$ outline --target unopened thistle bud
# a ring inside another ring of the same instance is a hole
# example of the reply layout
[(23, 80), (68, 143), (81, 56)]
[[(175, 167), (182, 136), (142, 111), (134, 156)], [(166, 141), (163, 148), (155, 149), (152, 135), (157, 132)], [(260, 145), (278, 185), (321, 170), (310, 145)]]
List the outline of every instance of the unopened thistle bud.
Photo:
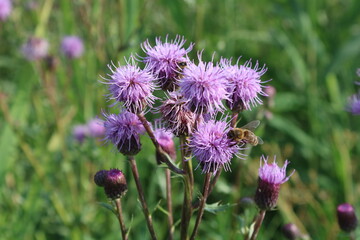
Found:
[(296, 240), (297, 238), (302, 236), (301, 232), (300, 231), (296, 225), (292, 223), (287, 223), (289, 224), (285, 224), (282, 228), (282, 231), (285, 237), (290, 240)]
[(113, 200), (120, 198), (126, 193), (127, 189), (127, 184), (126, 179), (122, 171), (117, 169), (110, 169), (107, 173), (105, 178), (103, 187), (108, 198), (112, 199)]
[(342, 203), (344, 204), (340, 204), (337, 208), (337, 213), (338, 223), (341, 229), (346, 232), (351, 232), (355, 230), (357, 226), (358, 221), (356, 216), (354, 207), (351, 205), (347, 203)]
[(254, 200), (258, 207), (262, 210), (269, 210), (275, 207), (277, 203), (278, 198), (281, 184), (289, 180), (290, 176), (294, 173), (294, 171), (288, 176), (286, 176), (286, 168), (289, 163), (288, 161), (285, 161), (284, 165), (281, 169), (275, 161), (275, 156), (273, 163), (268, 163), (268, 157), (262, 156), (260, 159), (261, 163), (264, 162), (264, 164), (260, 166), (259, 171), (258, 185), (255, 196)]
[(176, 92), (172, 92), (174, 93), (169, 93), (169, 98), (163, 102), (160, 108), (160, 112), (162, 116), (163, 122), (165, 123), (165, 127), (169, 130), (176, 136), (189, 136), (192, 132), (196, 117), (194, 113), (187, 109), (185, 105), (186, 101), (183, 96)]
[[(165, 153), (169, 155), (172, 160), (176, 160), (176, 153), (175, 144), (173, 140), (173, 134), (169, 131), (164, 128), (159, 124), (157, 125), (159, 126), (155, 126), (154, 134), (157, 141), (161, 147), (161, 148)], [(156, 153), (156, 157), (158, 164), (165, 161), (161, 159), (165, 157), (164, 155), (157, 151)]]
[(105, 183), (108, 172), (107, 170), (101, 170), (99, 171), (95, 174), (94, 179), (95, 184), (101, 187), (103, 187)]

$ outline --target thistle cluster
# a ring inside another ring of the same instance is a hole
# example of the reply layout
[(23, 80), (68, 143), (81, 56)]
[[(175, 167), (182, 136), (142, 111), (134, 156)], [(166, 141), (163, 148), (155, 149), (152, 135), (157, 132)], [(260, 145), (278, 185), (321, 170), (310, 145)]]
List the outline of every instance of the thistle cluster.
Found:
[[(257, 61), (248, 60), (240, 65), (240, 57), (234, 64), (231, 59), (221, 58), (217, 63), (213, 59), (206, 61), (203, 56), (203, 50), (197, 52), (196, 59), (191, 59), (189, 55), (194, 47), (193, 43), (186, 44), (184, 37), (176, 36), (174, 40), (157, 38), (153, 46), (148, 39), (141, 46), (143, 54), (132, 54), (129, 58), (125, 58), (124, 64), (108, 64), (109, 72), (101, 81), (108, 89), (107, 99), (112, 102), (111, 107), (116, 107), (118, 113), (104, 113), (105, 140), (115, 146), (119, 152), (128, 157), (137, 186), (144, 213), (152, 238), (156, 239), (137, 173), (134, 156), (141, 151), (141, 146), (140, 136), (146, 132), (154, 144), (157, 164), (167, 164), (170, 170), (176, 173), (185, 175), (185, 190), (183, 212), (181, 224), (181, 238), (185, 239), (192, 212), (191, 202), (193, 189), (193, 179), (192, 158), (197, 160), (196, 168), (200, 168), (205, 176), (203, 197), (199, 205), (198, 216), (191, 239), (196, 236), (198, 226), (201, 220), (207, 196), (211, 191), (209, 186), (211, 177), (221, 172), (221, 170), (230, 171), (231, 162), (234, 157), (245, 159), (244, 150), (247, 144), (257, 145), (258, 142), (247, 138), (251, 137), (257, 139), (256, 135), (249, 130), (241, 137), (234, 133), (237, 117), (244, 111), (249, 111), (263, 103), (262, 97), (267, 96), (265, 82), (261, 79), (267, 70), (266, 65), (261, 66)], [(261, 195), (259, 189), (254, 199), (260, 209), (270, 209), (274, 207), (279, 193), (279, 186), (290, 178), (286, 176), (287, 161), (281, 170), (275, 163), (269, 165), (264, 157), (260, 160), (266, 163), (259, 169), (259, 188), (266, 195)], [(180, 143), (179, 149), (182, 157), (178, 163), (174, 138), (178, 136)], [(148, 122), (145, 116), (152, 115), (153, 122)], [(170, 177), (165, 181), (171, 190)], [(182, 169), (177, 168), (181, 165)]]

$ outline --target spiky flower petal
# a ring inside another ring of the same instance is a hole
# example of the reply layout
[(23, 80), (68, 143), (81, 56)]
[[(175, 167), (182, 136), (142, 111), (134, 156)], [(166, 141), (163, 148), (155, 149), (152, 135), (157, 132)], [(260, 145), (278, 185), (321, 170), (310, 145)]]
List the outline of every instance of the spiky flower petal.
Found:
[(266, 66), (260, 67), (258, 61), (253, 68), (251, 60), (247, 61), (244, 65), (238, 65), (239, 59), (235, 65), (231, 65), (231, 60), (227, 59), (221, 59), (220, 63), (224, 70), (225, 76), (227, 80), (230, 84), (227, 90), (230, 96), (230, 101), (227, 102), (231, 110), (242, 110), (246, 109), (250, 110), (251, 106), (255, 106), (258, 104), (262, 104), (262, 101), (258, 95), (267, 96), (267, 94), (263, 90), (264, 86), (262, 84), (261, 77), (267, 70)]
[(194, 156), (199, 162), (203, 173), (211, 172), (216, 173), (219, 167), (223, 167), (226, 171), (230, 170), (230, 162), (232, 158), (241, 148), (231, 139), (228, 136), (229, 127), (227, 122), (221, 121), (210, 120), (210, 121), (201, 123), (193, 134), (190, 140), (189, 146)]
[(129, 60), (126, 61), (127, 65), (117, 67), (113, 64), (108, 66), (112, 73), (109, 75), (111, 79), (106, 79), (110, 93), (109, 98), (123, 103), (124, 107), (129, 111), (136, 114), (142, 112), (147, 105), (151, 106), (156, 98), (153, 94), (155, 87), (154, 81), (155, 79), (154, 75), (149, 71), (149, 65), (146, 65), (144, 69), (142, 69), (137, 65), (133, 56), (131, 56)]
[(149, 65), (152, 72), (158, 76), (158, 80), (162, 89), (172, 91), (177, 88), (177, 81), (182, 69), (181, 64), (186, 63), (189, 61), (186, 56), (192, 49), (193, 45), (191, 43), (187, 49), (183, 47), (186, 41), (184, 38), (185, 37), (177, 36), (174, 40), (168, 41), (168, 37), (165, 38), (165, 43), (162, 42), (160, 37), (156, 38), (156, 43), (154, 47), (152, 47), (147, 39), (141, 46), (146, 55), (143, 59), (144, 62)]
[(122, 154), (127, 155), (136, 155), (141, 149), (141, 145), (139, 135), (145, 132), (145, 130), (142, 124), (136, 115), (127, 111), (123, 111), (123, 112), (117, 115), (115, 114), (111, 114), (107, 115), (104, 113), (105, 120), (104, 124), (105, 130), (105, 140), (113, 143)]

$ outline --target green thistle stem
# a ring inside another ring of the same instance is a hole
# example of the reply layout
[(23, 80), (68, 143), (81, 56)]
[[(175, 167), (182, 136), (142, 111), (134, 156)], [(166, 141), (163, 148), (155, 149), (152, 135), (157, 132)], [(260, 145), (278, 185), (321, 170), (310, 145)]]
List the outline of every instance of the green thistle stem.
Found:
[(151, 237), (151, 239), (156, 240), (157, 238), (153, 227), (152, 218), (149, 212), (147, 204), (144, 197), (144, 194), (142, 186), (140, 182), (140, 179), (135, 159), (133, 156), (128, 156), (128, 159), (130, 163), (131, 168), (135, 181), (139, 197), (139, 199), (141, 203), (143, 212), (146, 220), (147, 226), (149, 230)]
[(195, 225), (191, 236), (190, 240), (194, 240), (197, 234), (199, 226), (201, 222), (204, 211), (207, 198), (209, 194), (210, 185), (211, 175), (213, 173), (206, 173), (204, 181), (203, 190), (203, 195), (201, 199), (200, 205), (198, 211), (198, 213)]
[(251, 240), (255, 240), (258, 234), (260, 228), (264, 219), (266, 212), (265, 210), (260, 210), (260, 211), (256, 219), (256, 220), (253, 233), (250, 239)]
[(117, 216), (119, 221), (122, 237), (123, 240), (127, 240), (128, 238), (127, 234), (126, 233), (125, 223), (124, 223), (122, 210), (121, 203), (121, 199), (119, 198), (115, 200), (116, 207), (118, 215)]

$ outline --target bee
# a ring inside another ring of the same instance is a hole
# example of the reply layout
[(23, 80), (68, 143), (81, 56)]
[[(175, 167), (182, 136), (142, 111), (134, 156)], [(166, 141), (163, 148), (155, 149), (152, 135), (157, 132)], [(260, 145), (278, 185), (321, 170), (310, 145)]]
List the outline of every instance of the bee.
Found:
[(182, 62), (178, 62), (177, 64), (178, 68), (176, 72), (175, 79), (179, 80), (180, 79), (184, 76), (182, 74), (183, 70), (187, 67), (187, 62), (183, 61)]
[(228, 133), (228, 137), (238, 143), (248, 143), (254, 146), (258, 145), (259, 144), (263, 144), (263, 140), (259, 137), (254, 134), (253, 131), (260, 125), (260, 121), (259, 120), (255, 120), (250, 122), (244, 126), (240, 128), (235, 128), (231, 129)]

